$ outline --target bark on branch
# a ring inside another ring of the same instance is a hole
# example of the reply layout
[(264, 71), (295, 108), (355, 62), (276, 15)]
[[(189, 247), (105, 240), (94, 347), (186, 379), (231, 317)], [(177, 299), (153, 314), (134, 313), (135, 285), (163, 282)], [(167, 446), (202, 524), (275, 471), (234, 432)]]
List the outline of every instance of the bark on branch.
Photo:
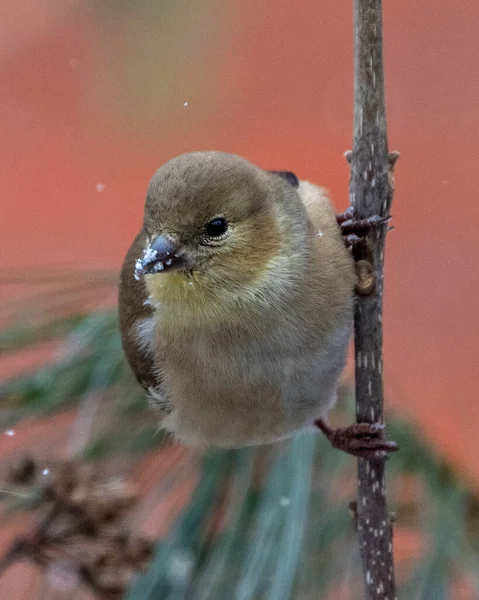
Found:
[[(399, 153), (389, 153), (387, 137), (384, 90), (382, 38), (382, 0), (354, 0), (354, 74), (354, 130), (353, 151), (345, 154), (351, 168), (350, 201), (355, 210), (355, 219), (363, 219), (374, 215), (389, 216), (394, 187), (393, 170)], [(357, 422), (383, 422), (383, 357), (382, 338), (383, 270), (385, 238), (389, 226), (385, 224), (376, 229), (359, 244), (354, 245), (353, 253), (358, 266), (359, 279), (354, 317), (356, 400)], [(367, 600), (395, 600), (396, 592), (392, 548), (392, 525), (386, 498), (385, 461), (358, 460), (357, 527), (363, 566), (366, 595)]]

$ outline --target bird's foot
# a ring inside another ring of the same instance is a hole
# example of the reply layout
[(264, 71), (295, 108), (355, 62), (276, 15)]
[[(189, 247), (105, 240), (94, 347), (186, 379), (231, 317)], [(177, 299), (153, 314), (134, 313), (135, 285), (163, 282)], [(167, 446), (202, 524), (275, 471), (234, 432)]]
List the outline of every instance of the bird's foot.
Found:
[(354, 207), (350, 207), (343, 212), (336, 215), (336, 219), (347, 248), (361, 241), (361, 238), (368, 234), (372, 230), (390, 221), (391, 217), (392, 216), (382, 217), (378, 215), (373, 215), (364, 219), (354, 220), (355, 211)]
[(332, 446), (354, 456), (370, 460), (384, 460), (389, 452), (394, 452), (398, 450), (398, 446), (395, 442), (384, 439), (384, 433), (385, 425), (378, 423), (371, 424), (367, 423), (356, 423), (344, 428), (334, 429), (322, 419), (318, 419), (314, 424), (326, 435)]

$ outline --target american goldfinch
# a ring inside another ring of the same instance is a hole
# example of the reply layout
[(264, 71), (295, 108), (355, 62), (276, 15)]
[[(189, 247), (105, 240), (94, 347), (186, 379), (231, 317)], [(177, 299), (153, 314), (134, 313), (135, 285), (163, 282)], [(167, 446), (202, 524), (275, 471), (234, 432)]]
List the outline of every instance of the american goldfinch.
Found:
[[(137, 378), (156, 407), (161, 425), (183, 443), (201, 446), (236, 447), (266, 443), (287, 438), (318, 423), (332, 441), (335, 433), (325, 424), (328, 410), (334, 404), (339, 380), (345, 364), (352, 327), (353, 292), (355, 281), (354, 262), (342, 239), (335, 212), (326, 191), (306, 181), (299, 181), (292, 172), (265, 171), (239, 156), (218, 152), (195, 152), (176, 157), (159, 168), (148, 185), (143, 226), (126, 255), (121, 275), (119, 296), (121, 333), (125, 353)], [(366, 435), (374, 435), (374, 426), (367, 426)]]

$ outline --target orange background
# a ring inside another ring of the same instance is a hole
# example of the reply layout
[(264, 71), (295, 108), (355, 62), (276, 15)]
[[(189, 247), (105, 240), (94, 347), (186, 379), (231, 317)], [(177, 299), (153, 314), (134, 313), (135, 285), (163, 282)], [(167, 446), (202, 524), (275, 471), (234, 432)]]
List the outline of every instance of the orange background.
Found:
[[(301, 4), (277, 0), (230, 2), (154, 1), (19, 0), (15, 3), (0, 0), (0, 76), (0, 176), (2, 195), (0, 251), (3, 266), (28, 273), (40, 265), (118, 266), (141, 221), (145, 188), (154, 170), (169, 157), (194, 149), (218, 149), (242, 154), (264, 168), (287, 169), (328, 187), (339, 209), (347, 205), (348, 167), (341, 154), (352, 145), (352, 2), (302, 0)], [(385, 359), (388, 402), (400, 413), (418, 420), (439, 449), (448, 452), (479, 487), (479, 379), (477, 373), (479, 329), (479, 277), (477, 239), (479, 216), (478, 188), (479, 6), (475, 0), (424, 2), (405, 0), (384, 5), (386, 84), (390, 147), (400, 151), (393, 208), (395, 231), (388, 237), (385, 312)]]

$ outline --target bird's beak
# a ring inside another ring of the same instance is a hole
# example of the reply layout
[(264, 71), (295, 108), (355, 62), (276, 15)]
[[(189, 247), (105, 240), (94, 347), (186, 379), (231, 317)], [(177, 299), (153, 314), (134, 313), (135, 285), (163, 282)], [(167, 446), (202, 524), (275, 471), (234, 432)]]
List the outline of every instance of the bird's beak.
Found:
[(168, 236), (164, 235), (160, 235), (152, 240), (151, 244), (144, 251), (143, 257), (136, 260), (134, 276), (138, 281), (142, 275), (149, 274), (159, 273), (182, 268), (184, 266), (184, 262), (179, 244), (175, 240)]

